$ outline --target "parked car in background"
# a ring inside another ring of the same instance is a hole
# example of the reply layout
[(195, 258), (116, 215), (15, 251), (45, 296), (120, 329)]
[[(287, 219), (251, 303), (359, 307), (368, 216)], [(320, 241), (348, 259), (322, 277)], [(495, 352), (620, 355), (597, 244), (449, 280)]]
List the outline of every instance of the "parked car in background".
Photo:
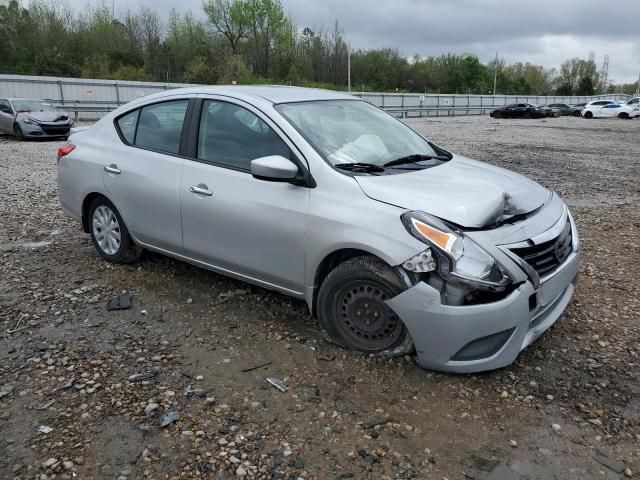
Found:
[(556, 118), (561, 116), (561, 113), (559, 109), (549, 106), (543, 106), (541, 107), (542, 109), (545, 117), (554, 117)]
[(616, 117), (622, 119), (634, 118), (640, 116), (640, 110), (634, 108), (634, 107), (616, 102), (609, 102), (602, 104), (605, 101), (595, 101), (587, 104), (582, 112), (582, 117), (587, 119), (594, 118), (612, 118)]
[(576, 227), (567, 207), (556, 193), (514, 172), (452, 154), (416, 133), (399, 120), (367, 102), (339, 92), (292, 87), (224, 86), (177, 89), (138, 99), (108, 114), (92, 127), (71, 135), (69, 144), (59, 149), (57, 160), (59, 198), (66, 213), (78, 221), (106, 262), (133, 263), (145, 248), (305, 300), (327, 337), (340, 346), (369, 353), (403, 355), (416, 349), (420, 366), (444, 371), (471, 372), (504, 367), (560, 318), (572, 295), (579, 266), (579, 244)]
[(572, 106), (574, 107), (582, 109), (586, 106), (587, 102), (580, 102), (582, 103), (577, 103)]
[(554, 103), (547, 105), (547, 107), (555, 109), (559, 111), (560, 115), (565, 116), (569, 115), (579, 117), (583, 108), (579, 106), (571, 106), (565, 103)]
[(14, 135), (20, 140), (28, 138), (68, 138), (73, 122), (68, 113), (59, 109), (50, 101), (39, 99), (17, 98), (0, 99), (0, 134)]
[(624, 101), (624, 105), (631, 107), (635, 110), (636, 109), (640, 108), (640, 96), (636, 97), (634, 97), (625, 102)]
[(493, 118), (541, 118), (546, 116), (544, 110), (538, 106), (526, 103), (520, 103), (518, 104), (512, 104), (502, 107), (494, 109), (489, 115)]

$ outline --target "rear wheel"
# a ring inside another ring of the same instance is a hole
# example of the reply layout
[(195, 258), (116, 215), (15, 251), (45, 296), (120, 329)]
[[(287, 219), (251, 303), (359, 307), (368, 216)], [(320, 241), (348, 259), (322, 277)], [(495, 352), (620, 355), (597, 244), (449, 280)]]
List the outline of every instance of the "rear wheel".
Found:
[(403, 322), (385, 302), (397, 295), (407, 288), (403, 280), (395, 270), (384, 262), (372, 256), (362, 256), (345, 261), (330, 272), (320, 287), (317, 308), (319, 323), (326, 336), (335, 343), (347, 349), (371, 353), (394, 355), (402, 355), (413, 351), (413, 342)]
[(134, 244), (124, 223), (118, 211), (109, 200), (104, 197), (98, 197), (93, 202), (89, 210), (89, 221), (91, 236), (95, 247), (102, 257), (108, 261), (114, 263), (129, 263), (133, 262), (139, 258), (143, 249)]
[(621, 119), (627, 119), (629, 118), (629, 114), (625, 112), (622, 112), (617, 116)]
[(586, 112), (585, 112), (583, 116), (585, 116), (583, 117), (589, 119), (593, 118), (593, 113), (589, 111), (588, 111)]
[(15, 124), (14, 127), (14, 135), (15, 135), (17, 139), (21, 141), (25, 139), (23, 132), (19, 124)]

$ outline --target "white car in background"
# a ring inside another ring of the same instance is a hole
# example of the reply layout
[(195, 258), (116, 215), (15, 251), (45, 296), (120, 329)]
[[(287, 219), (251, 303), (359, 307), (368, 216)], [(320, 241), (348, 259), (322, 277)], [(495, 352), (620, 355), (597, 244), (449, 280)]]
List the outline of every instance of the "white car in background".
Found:
[(640, 96), (637, 96), (630, 99), (626, 102), (625, 101), (623, 105), (629, 106), (630, 107), (636, 110), (640, 110)]
[(640, 111), (637, 104), (635, 105), (622, 104), (617, 102), (607, 101), (594, 101), (588, 103), (584, 108), (582, 112), (582, 117), (587, 119), (594, 118), (611, 118), (615, 117), (623, 119), (627, 119), (640, 116)]

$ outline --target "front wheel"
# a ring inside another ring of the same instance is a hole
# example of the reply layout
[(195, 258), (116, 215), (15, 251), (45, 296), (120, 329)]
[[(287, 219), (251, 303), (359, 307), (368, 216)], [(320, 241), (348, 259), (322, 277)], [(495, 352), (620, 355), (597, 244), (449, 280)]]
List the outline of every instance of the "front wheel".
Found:
[(385, 302), (397, 295), (407, 288), (403, 280), (395, 270), (384, 262), (372, 256), (361, 256), (345, 261), (330, 272), (320, 287), (317, 302), (318, 319), (323, 332), (331, 341), (347, 349), (371, 353), (393, 355), (403, 355), (413, 351), (413, 342), (409, 333), (403, 322)]
[(26, 139), (25, 138), (22, 130), (20, 126), (21, 125), (15, 124), (14, 127), (14, 134), (18, 140), (22, 141)]
[(572, 115), (575, 117), (579, 117), (581, 116), (581, 112), (579, 111), (574, 111)]
[(593, 113), (589, 111), (588, 111), (584, 113), (583, 117), (587, 119), (589, 119), (593, 118)]
[(91, 237), (95, 247), (102, 257), (110, 262), (124, 264), (133, 262), (139, 258), (143, 249), (135, 245), (119, 213), (112, 203), (104, 197), (98, 197), (92, 202), (89, 212), (89, 221)]
[(625, 112), (622, 112), (617, 116), (621, 119), (627, 119), (629, 118), (629, 114)]

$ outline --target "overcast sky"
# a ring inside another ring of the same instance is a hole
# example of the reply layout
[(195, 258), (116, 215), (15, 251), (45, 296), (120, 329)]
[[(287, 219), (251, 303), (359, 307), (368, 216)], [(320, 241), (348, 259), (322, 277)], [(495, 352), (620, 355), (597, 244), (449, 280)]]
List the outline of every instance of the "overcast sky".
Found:
[[(336, 18), (353, 48), (395, 47), (405, 56), (422, 55), (438, 55), (444, 53), (474, 53), (484, 62), (494, 57), (497, 51), (508, 63), (519, 61), (557, 67), (567, 58), (576, 57), (587, 58), (590, 50), (596, 54), (596, 62), (600, 70), (605, 53), (610, 56), (609, 78), (614, 83), (637, 82), (640, 69), (640, 0), (363, 0), (281, 0), (285, 11), (292, 17), (299, 28), (331, 27)], [(165, 18), (172, 7), (182, 12), (190, 10), (197, 16), (202, 16), (202, 0), (103, 0), (108, 4), (114, 2), (116, 11), (143, 5), (154, 8)], [(68, 0), (76, 9), (86, 6), (88, 0)]]

